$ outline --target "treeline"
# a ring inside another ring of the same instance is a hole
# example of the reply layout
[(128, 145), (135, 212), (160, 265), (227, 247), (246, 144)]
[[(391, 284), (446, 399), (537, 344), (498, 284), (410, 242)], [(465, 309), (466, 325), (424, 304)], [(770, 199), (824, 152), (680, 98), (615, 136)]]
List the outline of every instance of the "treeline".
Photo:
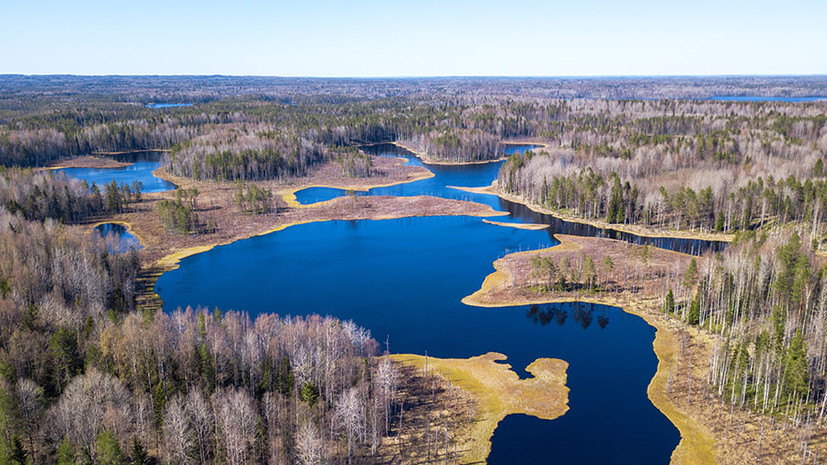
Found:
[(179, 234), (189, 234), (212, 233), (217, 229), (217, 225), (213, 222), (212, 218), (203, 219), (198, 213), (198, 205), (197, 198), (199, 193), (197, 188), (180, 188), (175, 190), (175, 195), (174, 199), (165, 199), (157, 201), (154, 206), (155, 210), (159, 217), (165, 230)]
[(636, 177), (623, 179), (615, 170), (604, 171), (619, 167), (613, 164), (604, 169), (600, 163), (590, 166), (580, 165), (573, 153), (564, 151), (548, 153), (543, 151), (538, 154), (530, 153), (512, 155), (501, 170), (498, 179), (501, 190), (508, 194), (517, 195), (532, 203), (583, 218), (603, 220), (609, 223), (640, 224), (666, 228), (724, 232), (753, 229), (767, 224), (804, 223), (810, 225), (809, 239), (821, 239), (823, 232), (824, 212), (827, 207), (827, 181), (824, 177), (823, 164), (821, 157), (799, 178), (793, 175), (777, 179), (771, 175), (750, 177), (745, 175), (741, 184), (721, 184), (719, 178), (709, 177), (707, 185), (696, 190), (690, 185), (676, 185), (669, 179), (670, 188), (658, 183), (663, 177)]
[(315, 463), (360, 460), (378, 453), (383, 438), (394, 431), (401, 406), (396, 405), (396, 388), (403, 379), (389, 360), (377, 358), (378, 345), (366, 331), (349, 322), (320, 317), (286, 318), (265, 314), (253, 320), (244, 313), (212, 311), (147, 312), (135, 307), (136, 279), (140, 264), (136, 253), (110, 255), (104, 241), (95, 235), (74, 238), (53, 220), (29, 221), (0, 209), (0, 324), (0, 463), (17, 464), (40, 463), (76, 464), (81, 463)]
[(53, 174), (49, 172), (34, 172), (26, 169), (0, 168), (0, 205), (12, 214), (19, 214), (28, 221), (42, 221), (46, 219), (53, 219), (67, 224), (80, 222), (94, 218), (122, 213), (130, 208), (130, 204), (140, 202), (142, 186), (136, 182), (131, 187), (126, 184), (119, 185), (114, 181), (101, 187), (94, 184), (90, 187), (86, 182), (70, 178), (62, 174)]
[(794, 232), (772, 236), (750, 233), (742, 234), (734, 245), (701, 266), (691, 265), (673, 291), (669, 291), (665, 301), (665, 310), (692, 325), (696, 325), (723, 336), (714, 353), (707, 381), (718, 394), (739, 408), (751, 408), (762, 413), (783, 414), (801, 426), (823, 420), (827, 406), (825, 383), (827, 379), (827, 275), (823, 260), (815, 256), (812, 248)]
[(438, 161), (459, 162), (468, 162), (493, 160), (501, 156), (501, 150), (500, 137), (480, 130), (443, 129), (430, 132), (426, 134), (417, 134), (409, 140), (403, 140), (406, 144), (429, 159)]
[(294, 134), (286, 134), (274, 127), (259, 127), (252, 129), (228, 127), (218, 129), (175, 148), (169, 155), (169, 171), (177, 175), (200, 179), (227, 181), (241, 180), (248, 181), (279, 179), (306, 175), (310, 167), (329, 160), (328, 150), (323, 146)]
[(341, 166), (343, 175), (347, 177), (370, 177), (372, 174), (372, 157), (353, 147), (339, 150), (335, 160)]

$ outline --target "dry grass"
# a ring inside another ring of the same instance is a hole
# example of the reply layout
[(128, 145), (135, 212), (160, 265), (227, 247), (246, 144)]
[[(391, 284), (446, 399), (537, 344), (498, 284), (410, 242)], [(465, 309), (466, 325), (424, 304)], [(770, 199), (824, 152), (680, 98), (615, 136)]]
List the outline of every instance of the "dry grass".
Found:
[[(206, 234), (181, 235), (166, 231), (154, 209), (155, 202), (176, 197), (174, 191), (145, 194), (141, 203), (135, 206), (135, 210), (106, 220), (127, 225), (132, 233), (139, 237), (144, 248), (138, 252), (145, 263), (151, 263), (141, 272), (140, 283), (143, 290), (139, 298), (139, 305), (150, 308), (157, 308), (162, 304), (153, 290), (155, 280), (164, 272), (176, 267), (180, 259), (238, 240), (277, 231), (293, 225), (322, 221), (335, 220), (389, 219), (418, 216), (468, 215), (473, 216), (494, 216), (506, 214), (477, 203), (424, 196), (408, 197), (369, 196), (363, 197), (343, 197), (307, 206), (287, 207), (278, 213), (257, 215), (239, 212), (235, 200), (238, 185), (228, 182), (206, 182), (173, 176), (158, 169), (155, 174), (183, 188), (195, 188), (199, 191), (197, 213), (204, 220), (208, 219), (217, 226), (216, 231)], [(338, 164), (330, 163), (315, 170), (311, 176), (286, 183), (270, 182), (255, 183), (260, 187), (270, 189), (278, 195), (288, 195), (305, 187), (319, 185), (350, 189), (362, 189), (408, 182), (432, 176), (431, 172), (424, 168), (404, 164), (405, 160), (401, 158), (374, 157), (374, 175), (368, 178), (354, 178), (344, 177)], [(79, 233), (88, 231), (88, 226), (77, 226)]]
[(499, 222), (486, 219), (482, 219), (484, 223), (505, 227), (509, 227), (518, 229), (531, 230), (541, 230), (549, 228), (549, 225), (545, 224), (525, 223), (513, 223)]
[(498, 195), (496, 187), (496, 179), (493, 184), (489, 186), (479, 187), (467, 187), (449, 186), (445, 186), (449, 188), (467, 192), (477, 194), (494, 195)]
[(432, 371), (442, 376), (452, 385), (461, 389), (475, 401), (476, 407), (470, 427), (458, 446), (460, 463), (484, 463), (491, 450), (491, 438), (498, 423), (509, 414), (525, 414), (548, 420), (562, 416), (568, 409), (568, 389), (565, 385), (568, 364), (563, 360), (545, 358), (537, 359), (525, 369), (534, 376), (521, 381), (509, 364), (497, 363), (506, 359), (505, 354), (489, 353), (484, 355), (467, 359), (442, 359), (417, 355), (391, 355), (392, 360), (408, 366), (413, 366), (423, 371)]
[[(510, 254), (494, 262), (495, 272), (486, 277), (480, 290), (463, 299), (464, 304), (478, 306), (501, 306), (507, 303), (540, 303), (559, 298), (570, 300), (574, 296), (581, 298), (588, 298), (608, 293), (619, 294), (626, 292), (641, 298), (658, 298), (664, 295), (668, 289), (678, 287), (679, 279), (692, 257), (688, 255), (656, 248), (631, 244), (627, 242), (610, 239), (554, 234), (561, 244), (545, 249)], [(597, 270), (597, 286), (596, 293), (584, 288), (572, 290), (549, 289), (545, 278), (533, 275), (532, 260), (536, 257), (553, 257), (559, 268), (564, 258), (575, 269), (580, 269), (587, 258), (591, 258)], [(614, 264), (611, 270), (604, 269), (602, 261), (609, 256)]]
[[(680, 430), (681, 440), (672, 457), (672, 464), (784, 464), (817, 463), (827, 457), (827, 428), (819, 426), (814, 429), (809, 447), (813, 454), (803, 457), (799, 446), (803, 428), (796, 427), (786, 420), (732, 407), (710, 390), (706, 382), (711, 357), (720, 337), (689, 326), (664, 314), (661, 310), (661, 299), (668, 285), (675, 285), (664, 272), (676, 266), (683, 271), (690, 256), (649, 247), (645, 263), (641, 257), (641, 247), (614, 240), (556, 235), (561, 245), (538, 251), (513, 253), (495, 262), (496, 271), (486, 278), (480, 290), (462, 300), (465, 304), (487, 307), (509, 306), (542, 303), (575, 301), (599, 303), (616, 306), (641, 317), (657, 329), (653, 348), (659, 360), (657, 371), (648, 388), (649, 399)], [(601, 293), (551, 291), (539, 293), (531, 275), (531, 258), (537, 256), (567, 257), (572, 259), (582, 254), (593, 255), (598, 266), (600, 262), (596, 257), (609, 255), (615, 263), (615, 276), (610, 276)], [(634, 270), (617, 274), (618, 269)]]
[(35, 171), (50, 170), (54, 170), (68, 168), (89, 168), (98, 169), (121, 168), (131, 166), (133, 163), (120, 162), (115, 160), (91, 156), (84, 156), (61, 161), (53, 164), (47, 167), (40, 168), (36, 168)]

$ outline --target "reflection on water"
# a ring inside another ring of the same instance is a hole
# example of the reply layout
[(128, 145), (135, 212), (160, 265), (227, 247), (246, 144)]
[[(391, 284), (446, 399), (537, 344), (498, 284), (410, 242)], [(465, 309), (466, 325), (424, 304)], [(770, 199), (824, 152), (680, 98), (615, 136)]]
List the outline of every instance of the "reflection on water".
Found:
[(68, 176), (86, 181), (91, 186), (94, 182), (102, 191), (105, 185), (114, 181), (119, 185), (125, 184), (131, 186), (136, 182), (141, 184), (141, 191), (146, 193), (167, 191), (176, 188), (174, 184), (154, 176), (153, 171), (162, 165), (160, 152), (137, 152), (113, 156), (115, 160), (133, 164), (120, 168), (66, 168), (53, 171), (57, 173), (64, 173)]
[[(509, 216), (497, 218), (497, 221), (548, 224), (550, 232), (589, 237), (603, 237), (621, 240), (637, 244), (645, 244), (664, 249), (698, 255), (708, 250), (719, 251), (726, 247), (726, 242), (695, 239), (660, 237), (647, 237), (607, 228), (600, 228), (587, 224), (562, 220), (554, 216), (536, 212), (525, 205), (516, 203), (491, 195), (470, 193), (450, 187), (481, 187), (490, 185), (497, 177), (502, 161), (482, 164), (460, 165), (426, 165), (434, 173), (434, 177), (414, 182), (354, 192), (358, 196), (371, 195), (406, 196), (427, 195), (451, 199), (472, 201), (490, 206), (496, 210), (509, 212)], [(324, 187), (312, 187), (296, 192), (297, 201), (302, 204), (310, 204), (329, 200), (346, 195), (346, 190)], [(422, 161), (412, 152), (392, 144), (377, 144), (362, 148), (366, 153), (377, 156), (408, 157), (410, 165), (423, 166)], [(507, 153), (517, 153), (532, 149), (536, 145), (508, 145), (505, 149)]]
[(526, 315), (534, 323), (542, 326), (546, 326), (553, 322), (558, 326), (562, 326), (566, 323), (571, 310), (573, 322), (584, 330), (589, 328), (595, 319), (600, 329), (605, 329), (609, 323), (609, 318), (606, 312), (606, 306), (580, 302), (573, 302), (567, 307), (556, 304), (535, 304), (529, 306)]
[[(652, 349), (655, 330), (640, 318), (613, 307), (595, 304), (569, 303), (499, 308), (468, 307), (460, 300), (478, 289), (486, 275), (494, 271), (492, 262), (507, 253), (556, 245), (548, 230), (535, 231), (489, 225), (474, 217), (424, 217), (375, 221), (331, 221), (294, 226), (273, 234), (246, 239), (183, 259), (179, 268), (162, 275), (155, 287), (168, 311), (187, 305), (247, 310), (254, 316), (262, 312), (296, 315), (327, 314), (353, 321), (369, 330), (378, 341), (389, 341), (391, 353), (426, 353), (439, 357), (471, 357), (493, 351), (508, 355), (507, 362), (521, 378), (529, 377), (524, 368), (539, 357), (559, 358), (568, 362), (569, 412), (555, 421), (514, 421), (510, 416), (495, 430), (490, 464), (543, 463), (553, 460), (563, 463), (603, 464), (607, 463), (666, 464), (680, 437), (676, 429), (649, 401), (646, 390), (658, 364)], [(593, 446), (595, 436), (603, 439), (599, 447)]]
[[(559, 244), (553, 233), (609, 237), (694, 253), (721, 246), (713, 242), (662, 238), (646, 239), (634, 235), (563, 221), (491, 195), (471, 194), (447, 186), (477, 187), (492, 184), (502, 162), (463, 166), (429, 165), (435, 177), (411, 183), (373, 189), (363, 195), (429, 195), (480, 202), (510, 213), (504, 221), (546, 223), (552, 227), (541, 231), (494, 226), (472, 217), (425, 217), (375, 221), (330, 221), (294, 226), (279, 232), (243, 240), (183, 259), (178, 269), (163, 274), (155, 286), (167, 311), (187, 305), (247, 310), (253, 316), (263, 312), (297, 315), (320, 313), (351, 320), (369, 329), (377, 340), (389, 340), (391, 353), (426, 353), (439, 357), (470, 357), (494, 351), (508, 355), (508, 362), (522, 379), (529, 376), (524, 368), (539, 357), (553, 357), (568, 361), (569, 412), (552, 422), (520, 415), (508, 416), (495, 430), (489, 464), (533, 463), (632, 464), (666, 464), (680, 438), (677, 429), (649, 401), (646, 390), (658, 364), (653, 351), (654, 329), (638, 317), (611, 306), (581, 303), (565, 303), (485, 309), (462, 305), (461, 299), (477, 290), (497, 258), (520, 250), (534, 250)], [(345, 195), (340, 189), (313, 188), (297, 192), (299, 202), (310, 203)], [(409, 157), (411, 165), (423, 162), (400, 147), (384, 144), (365, 148), (369, 154)]]
[(95, 233), (106, 241), (107, 246), (110, 253), (117, 254), (125, 253), (131, 251), (140, 249), (143, 247), (137, 237), (131, 234), (124, 225), (114, 223), (103, 223), (94, 228)]

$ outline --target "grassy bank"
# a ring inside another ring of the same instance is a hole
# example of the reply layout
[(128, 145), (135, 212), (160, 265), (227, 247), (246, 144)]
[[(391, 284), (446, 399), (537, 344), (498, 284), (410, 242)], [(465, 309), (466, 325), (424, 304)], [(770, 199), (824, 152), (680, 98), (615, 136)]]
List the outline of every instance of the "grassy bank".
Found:
[(545, 358), (537, 359), (525, 369), (534, 376), (521, 381), (509, 364), (497, 363), (508, 359), (504, 354), (490, 353), (467, 359), (442, 359), (417, 355), (402, 354), (390, 356), (394, 361), (426, 371), (431, 371), (440, 375), (453, 385), (468, 393), (475, 400), (476, 411), (468, 414), (474, 417), (470, 427), (459, 447), (459, 463), (484, 463), (490, 453), (492, 437), (498, 423), (509, 414), (525, 414), (548, 420), (562, 416), (568, 409), (568, 389), (565, 385), (568, 364), (563, 360)]

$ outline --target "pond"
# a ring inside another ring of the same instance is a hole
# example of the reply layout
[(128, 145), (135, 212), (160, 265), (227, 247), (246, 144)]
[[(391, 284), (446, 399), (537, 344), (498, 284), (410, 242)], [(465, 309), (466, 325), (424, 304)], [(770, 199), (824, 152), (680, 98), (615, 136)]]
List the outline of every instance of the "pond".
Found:
[(106, 241), (109, 252), (113, 254), (119, 254), (143, 248), (138, 238), (129, 232), (126, 226), (118, 223), (105, 223), (97, 225), (94, 229), (94, 233)]
[(125, 184), (132, 186), (135, 181), (142, 183), (141, 191), (146, 193), (167, 191), (175, 189), (175, 184), (154, 176), (153, 171), (161, 166), (161, 153), (152, 151), (118, 155), (113, 157), (118, 161), (132, 164), (121, 168), (66, 168), (54, 170), (55, 173), (63, 173), (71, 177), (87, 181), (90, 186), (94, 183), (102, 190), (104, 185), (110, 183), (114, 180), (118, 185)]

